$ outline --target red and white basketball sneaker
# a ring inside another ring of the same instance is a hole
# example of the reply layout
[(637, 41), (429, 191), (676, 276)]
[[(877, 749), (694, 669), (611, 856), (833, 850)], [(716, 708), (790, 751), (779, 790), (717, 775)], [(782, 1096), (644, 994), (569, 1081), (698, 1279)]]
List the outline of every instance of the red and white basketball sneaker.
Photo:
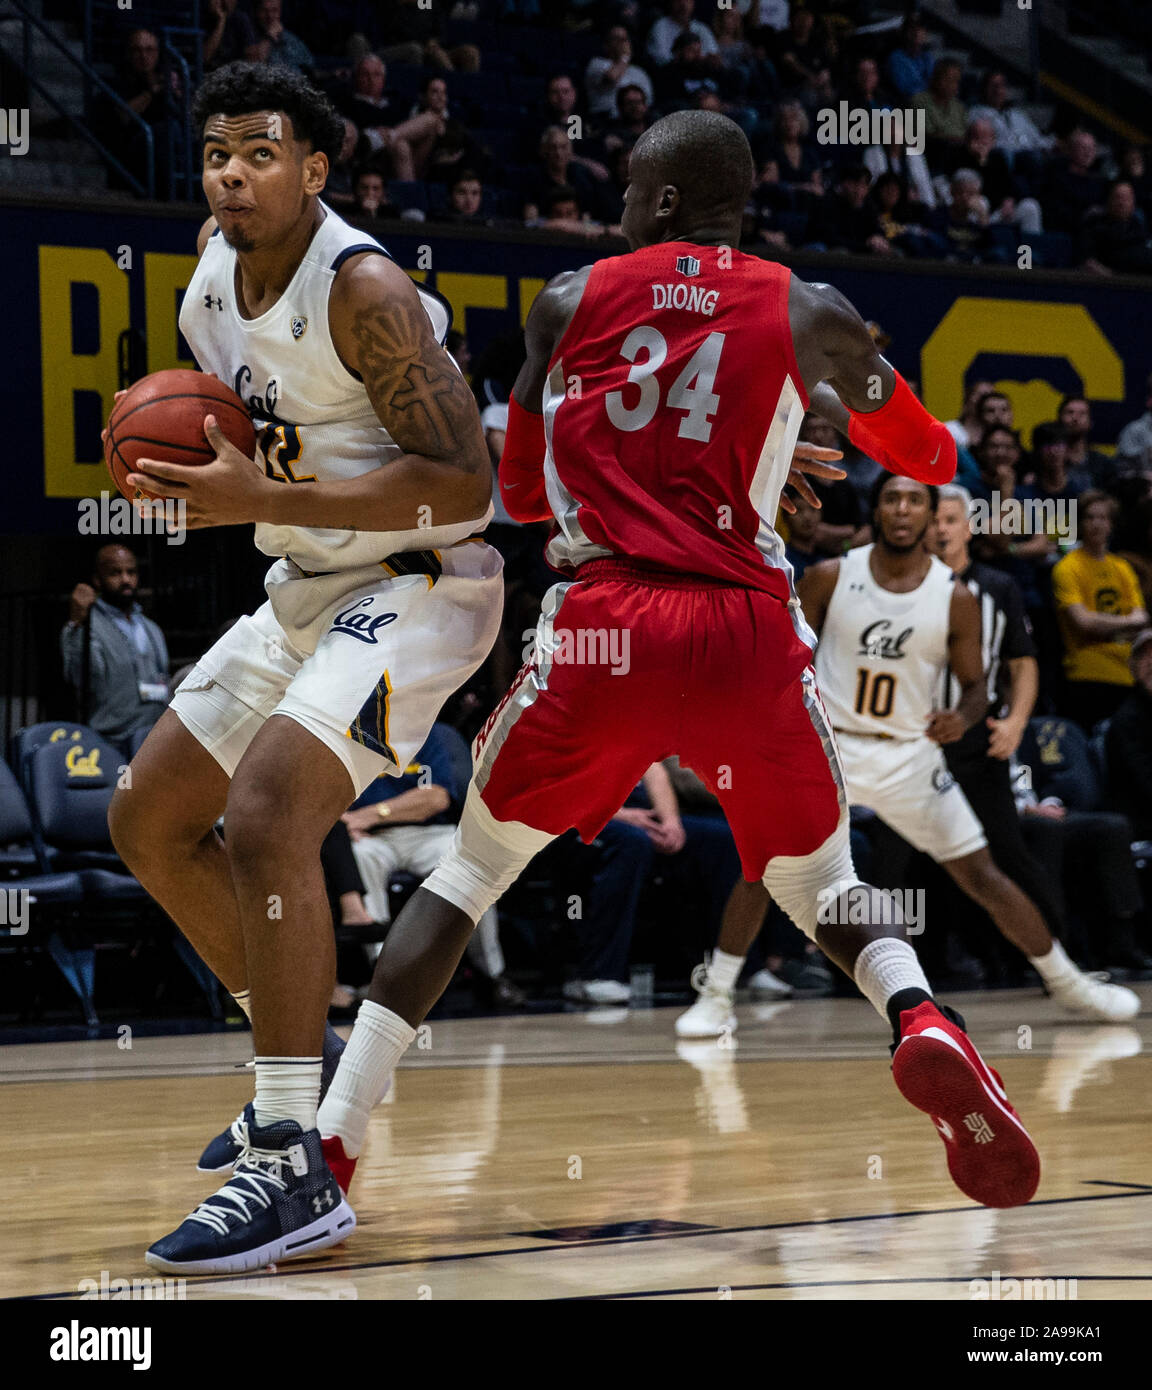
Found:
[(1028, 1203), (1037, 1189), (1040, 1173), (1039, 1154), (1006, 1095), (999, 1075), (986, 1065), (964, 1031), (948, 1020), (934, 1003), (927, 1001), (900, 1014), (901, 1039), (893, 1054), (893, 1076), (899, 1091), (912, 1105), (931, 1116), (946, 1145), (950, 1175), (963, 1194), (988, 1207), (1010, 1207)]
[(336, 1179), (343, 1193), (347, 1195), (358, 1159), (347, 1157), (341, 1138), (333, 1136), (322, 1139), (321, 1144), (323, 1155), (332, 1174)]

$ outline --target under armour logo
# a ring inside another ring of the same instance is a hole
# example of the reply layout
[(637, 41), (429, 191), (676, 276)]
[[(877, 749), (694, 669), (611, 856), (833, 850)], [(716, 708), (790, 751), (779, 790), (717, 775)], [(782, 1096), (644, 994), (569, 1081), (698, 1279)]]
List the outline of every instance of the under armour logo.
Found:
[(204, 295), (204, 307), (210, 309), (214, 306), (218, 311), (222, 311), (222, 298), (218, 296), (214, 297), (210, 294)]
[(984, 1116), (978, 1112), (973, 1112), (964, 1117), (964, 1125), (973, 1135), (976, 1143), (981, 1144), (989, 1142), (994, 1138), (994, 1133)]
[(324, 1210), (331, 1208), (334, 1204), (334, 1198), (330, 1188), (326, 1188), (323, 1192), (313, 1197), (312, 1201), (313, 1211), (320, 1215)]

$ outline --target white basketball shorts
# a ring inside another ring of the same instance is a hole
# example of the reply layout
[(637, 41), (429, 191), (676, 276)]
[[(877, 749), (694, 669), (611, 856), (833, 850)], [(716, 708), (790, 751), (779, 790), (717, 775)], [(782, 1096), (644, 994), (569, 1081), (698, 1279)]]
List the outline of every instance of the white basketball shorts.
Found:
[(974, 852), (988, 844), (984, 832), (967, 799), (949, 771), (941, 747), (926, 737), (906, 740), (885, 739), (836, 730), (835, 739), (840, 755), (850, 804), (868, 807), (911, 845), (942, 864)]
[(267, 601), (253, 615), (242, 617), (198, 662), (174, 695), (170, 706), (231, 778), (252, 738), (271, 714), (287, 715), (309, 730), (345, 763), (357, 796), (380, 774), (401, 775), (425, 741), (443, 704), (482, 664), (498, 634), (503, 599), (502, 562), (498, 552), (481, 540), (468, 540), (442, 550), (398, 553), (379, 565), (326, 574), (308, 574), (286, 558), (274, 563), (266, 578)]

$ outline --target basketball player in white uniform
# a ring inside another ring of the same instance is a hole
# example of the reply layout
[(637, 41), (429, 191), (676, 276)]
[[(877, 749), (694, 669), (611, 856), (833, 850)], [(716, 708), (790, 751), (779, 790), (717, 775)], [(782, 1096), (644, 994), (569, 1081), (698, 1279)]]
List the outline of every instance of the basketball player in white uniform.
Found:
[[(399, 775), (423, 744), (444, 700), (480, 666), (497, 634), (502, 601), (501, 560), (478, 536), (491, 516), (491, 468), (474, 399), (442, 345), (450, 316), (371, 240), (347, 225), (319, 200), (344, 128), (323, 96), (283, 69), (236, 63), (209, 76), (197, 98), (196, 119), (204, 139), (203, 185), (212, 214), (199, 239), (200, 262), (184, 298), (179, 324), (201, 367), (235, 388), (250, 408), (260, 439), (255, 463), (231, 447), (209, 419), (205, 431), (218, 456), (202, 469), (142, 460), (131, 482), (163, 496), (184, 497), (190, 526), (256, 523), (255, 543), (274, 560), (266, 580), (268, 601), (203, 655), (134, 761), (130, 788), (117, 793), (109, 815), (113, 839), (127, 863), (250, 1015), (254, 1034), (256, 1097), (230, 1131), (237, 1164), (231, 1180), (147, 1254), (154, 1267), (188, 1273), (247, 1269), (335, 1244), (356, 1222), (328, 1168), (315, 1125), (327, 1007), (334, 979), (334, 940), (319, 859), (320, 843), (347, 806), (383, 771)], [(225, 840), (212, 828), (223, 811)]]
[[(1084, 975), (1054, 940), (1035, 905), (993, 862), (981, 825), (947, 767), (941, 745), (957, 741), (987, 710), (979, 603), (948, 567), (924, 549), (923, 540), (936, 512), (936, 489), (909, 479), (884, 476), (873, 491), (875, 543), (813, 566), (803, 575), (797, 590), (808, 622), (819, 636), (814, 669), (839, 750), (850, 803), (869, 807), (909, 843), (934, 858), (968, 895), (984, 907), (1005, 937), (1024, 952), (1054, 999), (1073, 1011), (1112, 1023), (1136, 1015), (1140, 999), (1130, 990)], [(937, 708), (944, 673), (949, 667), (962, 693), (951, 711)]]

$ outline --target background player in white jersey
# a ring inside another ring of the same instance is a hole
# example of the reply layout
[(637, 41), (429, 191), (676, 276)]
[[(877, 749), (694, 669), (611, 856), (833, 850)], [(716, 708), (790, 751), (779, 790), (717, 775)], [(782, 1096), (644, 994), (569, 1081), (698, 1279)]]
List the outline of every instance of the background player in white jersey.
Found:
[[(907, 478), (880, 476), (873, 490), (874, 543), (808, 568), (796, 588), (808, 622), (820, 638), (815, 659), (817, 681), (833, 727), (851, 803), (869, 807), (916, 848), (930, 855), (989, 913), (1004, 936), (1025, 954), (1052, 996), (1070, 1010), (1107, 1021), (1127, 1020), (1139, 1011), (1138, 995), (1080, 972), (1053, 937), (1035, 903), (994, 863), (983, 828), (946, 764), (942, 746), (955, 743), (988, 712), (979, 602), (945, 565), (923, 547), (937, 507), (937, 489)], [(682, 1037), (714, 1036), (735, 1029), (734, 982), (761, 924), (756, 887), (747, 885), (747, 910), (727, 914), (697, 1002), (676, 1021)], [(946, 670), (961, 693), (952, 710), (936, 708)]]
[[(184, 300), (180, 325), (200, 364), (243, 394), (262, 433), (259, 466), (229, 445), (210, 420), (205, 429), (218, 457), (200, 469), (142, 461), (131, 481), (158, 494), (184, 498), (191, 527), (255, 522), (258, 548), (277, 558), (266, 579), (268, 603), (236, 624), (197, 664), (133, 763), (131, 788), (118, 792), (109, 815), (114, 842), (128, 864), (251, 1015), (257, 1094), (230, 1132), (239, 1154), (231, 1181), (147, 1253), (150, 1265), (180, 1272), (251, 1268), (343, 1240), (356, 1222), (325, 1162), (315, 1123), (327, 1006), (334, 981), (334, 939), (319, 859), (320, 843), (347, 806), (381, 771), (402, 771), (423, 743), (443, 701), (480, 666), (496, 635), (502, 602), (501, 559), (475, 534), (491, 516), (491, 472), (474, 397), (438, 339), (429, 310), (413, 282), (376, 244), (343, 223), (319, 198), (344, 129), (324, 97), (283, 69), (236, 63), (211, 75), (198, 94), (195, 117), (203, 136), (203, 187), (213, 215), (200, 235), (201, 260)], [(212, 828), (223, 811), (226, 840)], [(442, 332), (448, 319), (433, 305)]]
[[(807, 620), (820, 637), (814, 667), (840, 752), (850, 802), (869, 807), (913, 846), (934, 858), (967, 894), (987, 911), (1003, 935), (1025, 954), (1055, 1000), (1071, 1010), (1108, 1021), (1127, 1019), (1139, 1011), (1139, 999), (1133, 992), (1081, 973), (1052, 936), (1034, 903), (993, 862), (982, 827), (947, 766), (941, 746), (955, 742), (987, 712), (986, 679), (982, 660), (980, 610), (977, 600), (923, 544), (937, 506), (937, 489), (909, 479), (884, 477), (873, 490), (874, 543), (808, 569), (797, 587)], [(962, 694), (952, 710), (935, 708), (945, 668), (950, 668)]]

